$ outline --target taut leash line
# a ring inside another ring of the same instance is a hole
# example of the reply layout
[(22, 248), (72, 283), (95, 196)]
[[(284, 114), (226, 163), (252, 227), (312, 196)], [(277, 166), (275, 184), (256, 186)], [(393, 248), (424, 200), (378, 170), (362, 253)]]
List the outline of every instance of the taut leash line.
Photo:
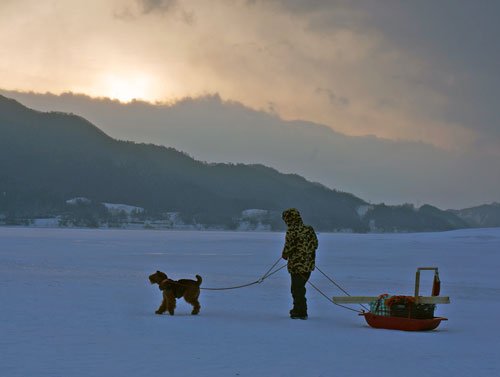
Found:
[[(344, 293), (348, 296), (352, 296), (349, 293), (338, 284), (325, 273), (317, 266), (315, 266), (317, 270), (333, 284), (338, 288)], [(369, 311), (369, 309), (364, 306), (365, 305), (360, 304), (361, 307), (367, 311)], [(339, 306), (341, 306), (340, 304)], [(330, 298), (329, 299), (330, 301)]]
[(309, 284), (317, 291), (323, 296), (330, 302), (340, 307), (353, 311), (358, 313), (362, 313), (362, 311), (356, 310), (352, 308), (336, 303), (329, 297), (311, 282), (308, 279), (307, 283)]
[[(264, 274), (261, 278), (255, 281), (245, 284), (235, 286), (227, 287), (219, 287), (215, 288), (209, 287), (200, 287), (200, 290), (219, 291), (226, 290), (230, 290), (242, 288), (262, 283), (266, 279), (278, 272), (287, 266), (287, 263), (276, 269), (275, 268), (282, 258), (280, 256), (276, 261)], [(363, 311), (356, 310), (346, 306), (336, 303), (316, 286), (310, 280), (306, 281), (317, 291), (323, 296), (330, 302), (340, 307), (359, 313), (363, 313)], [(333, 284), (337, 287), (348, 296), (352, 296), (350, 294), (327, 275), (317, 266), (314, 267)], [(179, 285), (183, 285), (183, 284), (176, 282), (172, 283)], [(368, 310), (362, 305), (361, 305), (364, 309)]]
[(279, 271), (285, 267), (286, 267), (286, 264), (278, 268), (273, 271), (276, 265), (280, 262), (281, 258), (281, 257), (277, 259), (277, 260), (266, 272), (261, 278), (253, 282), (241, 285), (228, 287), (214, 288), (200, 287), (200, 290), (209, 290), (214, 291), (229, 290), (242, 288), (261, 283), (266, 279)]

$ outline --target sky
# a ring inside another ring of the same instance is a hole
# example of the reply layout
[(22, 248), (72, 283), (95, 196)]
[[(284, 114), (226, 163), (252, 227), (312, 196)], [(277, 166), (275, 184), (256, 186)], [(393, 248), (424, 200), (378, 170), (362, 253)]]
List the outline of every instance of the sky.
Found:
[(305, 120), (325, 125), (340, 133), (351, 136), (373, 135), (378, 138), (399, 141), (422, 142), (453, 153), (463, 152), (474, 156), (470, 169), (485, 169), (487, 163), (500, 157), (500, 44), (497, 40), (500, 30), (496, 17), (500, 12), (499, 1), (431, 0), (412, 1), (262, 0), (86, 0), (0, 0), (0, 89), (59, 94), (69, 92), (116, 99), (126, 102), (133, 99), (172, 104), (187, 97), (196, 98), (215, 94), (225, 101), (235, 101), (255, 110), (267, 112), (286, 120)]

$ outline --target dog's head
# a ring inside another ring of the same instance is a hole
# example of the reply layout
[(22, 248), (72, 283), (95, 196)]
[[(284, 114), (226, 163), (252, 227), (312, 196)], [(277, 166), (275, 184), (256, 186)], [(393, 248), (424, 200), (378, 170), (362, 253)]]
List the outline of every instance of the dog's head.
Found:
[(149, 280), (151, 284), (156, 284), (160, 285), (161, 282), (167, 279), (168, 279), (168, 277), (165, 273), (160, 271), (156, 271), (156, 272), (152, 274), (149, 276)]

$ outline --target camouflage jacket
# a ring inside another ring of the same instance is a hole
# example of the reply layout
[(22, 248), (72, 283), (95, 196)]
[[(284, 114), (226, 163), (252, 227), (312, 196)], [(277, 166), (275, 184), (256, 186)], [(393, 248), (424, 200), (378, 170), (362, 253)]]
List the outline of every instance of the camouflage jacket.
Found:
[(289, 209), (283, 213), (283, 219), (288, 226), (282, 257), (288, 260), (288, 271), (295, 274), (306, 273), (313, 271), (315, 267), (315, 256), (318, 245), (318, 241), (314, 229), (310, 226), (303, 224), (300, 214), (297, 209)]

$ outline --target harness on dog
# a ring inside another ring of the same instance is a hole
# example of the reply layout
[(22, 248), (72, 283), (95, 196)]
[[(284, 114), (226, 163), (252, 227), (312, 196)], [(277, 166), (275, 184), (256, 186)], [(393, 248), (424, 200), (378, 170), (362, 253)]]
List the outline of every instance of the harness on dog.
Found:
[(169, 279), (167, 279), (168, 284), (165, 289), (165, 291), (172, 291), (175, 298), (182, 298), (188, 286), (181, 281), (176, 281)]

